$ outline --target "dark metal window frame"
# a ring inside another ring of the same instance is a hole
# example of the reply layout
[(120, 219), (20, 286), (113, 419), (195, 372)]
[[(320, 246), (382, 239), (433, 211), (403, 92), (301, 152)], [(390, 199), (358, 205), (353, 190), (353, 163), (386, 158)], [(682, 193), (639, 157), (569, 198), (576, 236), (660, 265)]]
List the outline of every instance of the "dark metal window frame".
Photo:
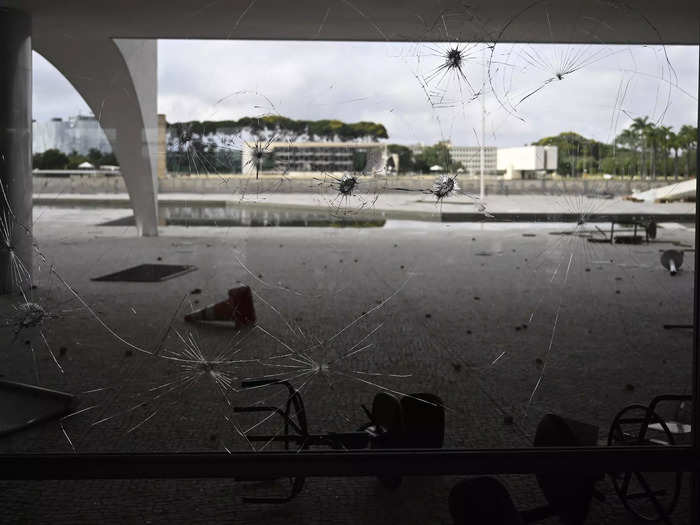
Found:
[[(700, 387), (700, 257), (695, 256), (693, 318), (693, 440), (690, 446), (648, 448), (640, 447), (600, 447), (478, 450), (480, 449), (336, 451), (200, 453), (20, 454), (0, 454), (0, 479), (7, 480), (227, 478), (302, 476), (335, 477), (368, 476), (393, 474), (414, 475), (522, 474), (526, 473), (559, 472), (680, 471), (692, 473), (692, 523), (700, 523), (700, 431), (700, 404), (698, 400)], [(695, 246), (700, 245), (700, 218), (695, 214)], [(700, 201), (700, 185), (696, 186), (696, 203)], [(700, 146), (695, 153), (700, 167)], [(700, 105), (697, 121), (700, 126)]]

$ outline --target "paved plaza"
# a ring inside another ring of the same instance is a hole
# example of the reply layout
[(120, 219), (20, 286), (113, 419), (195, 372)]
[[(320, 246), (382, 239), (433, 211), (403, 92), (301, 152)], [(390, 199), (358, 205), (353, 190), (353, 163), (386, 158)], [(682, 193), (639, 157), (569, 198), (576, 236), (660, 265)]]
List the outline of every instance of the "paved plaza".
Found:
[[(66, 423), (64, 434), (58, 424), (49, 423), (0, 439), (2, 452), (71, 452), (66, 433), (79, 452), (209, 451), (246, 450), (247, 444), (228, 423), (229, 409), (219, 390), (203, 380), (193, 388), (157, 398), (179, 372), (170, 362), (131, 350), (127, 343), (143, 349), (178, 349), (178, 334), (190, 335), (205, 352), (216, 353), (233, 345), (230, 328), (195, 327), (183, 321), (184, 312), (225, 299), (226, 290), (242, 282), (254, 289), (259, 330), (241, 344), (236, 380), (270, 372), (253, 361), (281, 352), (281, 342), (293, 346), (312, 340), (327, 341), (361, 315), (322, 352), (341, 356), (367, 335), (372, 347), (344, 361), (337, 374), (320, 375), (303, 387), (312, 432), (352, 431), (367, 420), (361, 409), (378, 390), (437, 393), (446, 403), (446, 448), (506, 448), (530, 446), (538, 420), (549, 411), (599, 426), (602, 442), (614, 416), (622, 407), (664, 393), (690, 392), (692, 346), (690, 330), (665, 330), (663, 324), (689, 324), (692, 312), (693, 251), (686, 252), (682, 271), (673, 278), (659, 265), (660, 250), (692, 248), (694, 230), (676, 223), (662, 223), (656, 240), (650, 244), (625, 245), (590, 242), (587, 237), (600, 237), (594, 225), (443, 223), (389, 220), (380, 228), (330, 228), (164, 227), (159, 238), (137, 238), (133, 226), (99, 226), (130, 214), (115, 208), (72, 209), (36, 206), (35, 233), (38, 249), (47, 258), (35, 257), (35, 299), (49, 314), (41, 329), (62, 368), (59, 372), (48, 351), (36, 343), (37, 366), (21, 340), (4, 359), (3, 379), (35, 383), (77, 394), (82, 407), (96, 407)], [(33, 523), (292, 523), (450, 523), (446, 497), (456, 478), (410, 478), (392, 493), (373, 479), (311, 479), (297, 500), (282, 506), (242, 505), (240, 495), (285, 491), (283, 483), (236, 483), (232, 480), (33, 482), (0, 484), (1, 521)], [(90, 281), (95, 277), (145, 262), (195, 265), (198, 270), (161, 283), (111, 283)], [(589, 523), (633, 523), (607, 481), (600, 484), (606, 502), (595, 501)], [(502, 476), (520, 509), (544, 503), (533, 476)], [(646, 213), (693, 213), (694, 204), (654, 205), (618, 201), (621, 207), (643, 206)], [(282, 401), (274, 392), (232, 392), (233, 404)], [(558, 207), (610, 209), (611, 201), (558, 204), (550, 198), (544, 211)], [(525, 200), (493, 200), (494, 211), (528, 206)], [(683, 524), (684, 498), (676, 517)], [(436, 204), (418, 203), (430, 213)], [(276, 428), (271, 420), (260, 427)]]

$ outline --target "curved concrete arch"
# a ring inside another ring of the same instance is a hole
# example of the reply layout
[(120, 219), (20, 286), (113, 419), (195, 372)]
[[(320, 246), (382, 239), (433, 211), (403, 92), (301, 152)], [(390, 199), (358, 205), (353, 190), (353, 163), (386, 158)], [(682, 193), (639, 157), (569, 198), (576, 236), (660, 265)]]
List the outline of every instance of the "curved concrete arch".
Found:
[(109, 38), (83, 37), (78, 33), (61, 36), (54, 33), (50, 35), (37, 34), (33, 39), (33, 48), (56, 67), (76, 89), (91, 109), (102, 127), (119, 161), (133, 210), (139, 235), (154, 236), (158, 234), (157, 178), (157, 40), (116, 40)]

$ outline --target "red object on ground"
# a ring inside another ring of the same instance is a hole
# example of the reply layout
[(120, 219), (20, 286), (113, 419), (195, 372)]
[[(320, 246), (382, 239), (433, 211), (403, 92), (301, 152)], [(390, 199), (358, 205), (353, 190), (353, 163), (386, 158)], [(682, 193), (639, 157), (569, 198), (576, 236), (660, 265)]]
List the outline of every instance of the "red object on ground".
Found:
[(239, 286), (228, 291), (228, 299), (224, 301), (210, 305), (198, 311), (185, 315), (185, 321), (190, 322), (235, 322), (237, 327), (250, 326), (255, 324), (256, 318), (251, 290), (248, 286)]

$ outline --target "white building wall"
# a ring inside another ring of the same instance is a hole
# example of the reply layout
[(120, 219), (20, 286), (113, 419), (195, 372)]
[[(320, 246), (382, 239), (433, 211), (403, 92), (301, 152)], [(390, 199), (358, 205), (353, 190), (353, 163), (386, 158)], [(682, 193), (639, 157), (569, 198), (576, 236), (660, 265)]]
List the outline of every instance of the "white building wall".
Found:
[(556, 146), (524, 146), (526, 147), (506, 148), (499, 148), (497, 154), (497, 170), (503, 170), (530, 171), (555, 170), (557, 165), (557, 150)]
[[(453, 162), (459, 162), (463, 165), (465, 170), (470, 173), (479, 173), (481, 165), (481, 150), (480, 146), (462, 146), (452, 145), (448, 140), (446, 143), (450, 152), (450, 156)], [(485, 146), (485, 172), (492, 172), (497, 170), (497, 147), (493, 146)], [(421, 154), (426, 146), (421, 143), (408, 145), (414, 156)]]
[(558, 146), (546, 146), (544, 147), (546, 155), (545, 169), (549, 171), (556, 171), (558, 166)]
[(54, 120), (47, 122), (32, 122), (33, 153), (40, 153), (52, 148), (64, 151), (68, 145), (65, 140), (66, 135), (63, 131), (65, 124), (62, 120)]
[[(480, 171), (481, 163), (481, 148), (478, 146), (450, 146), (449, 149), (451, 158), (453, 162), (460, 162), (468, 172), (476, 172)], [(497, 152), (497, 147), (487, 146), (484, 149), (484, 168), (486, 172), (491, 172), (496, 170)]]
[(42, 153), (49, 149), (57, 149), (67, 154), (74, 150), (81, 154), (86, 155), (92, 147), (104, 153), (108, 153), (112, 151), (106, 135), (94, 117), (77, 116), (66, 121), (60, 120), (53, 120), (46, 122), (33, 122), (33, 153)]
[(534, 148), (530, 147), (517, 147), (515, 148), (499, 148), (497, 155), (497, 169), (502, 170), (512, 169), (519, 170), (536, 170), (536, 158)]

